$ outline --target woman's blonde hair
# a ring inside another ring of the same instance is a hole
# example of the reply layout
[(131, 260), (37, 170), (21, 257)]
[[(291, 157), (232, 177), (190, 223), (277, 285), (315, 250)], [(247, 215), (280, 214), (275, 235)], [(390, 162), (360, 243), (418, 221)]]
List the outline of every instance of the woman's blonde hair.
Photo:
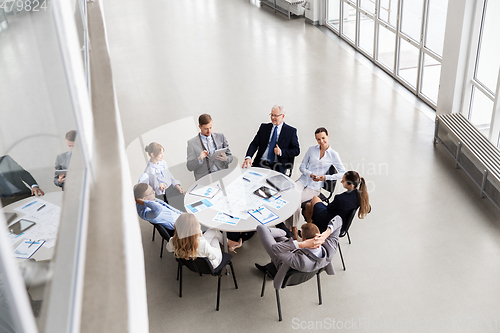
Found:
[(201, 234), (200, 225), (195, 215), (188, 213), (182, 213), (175, 222), (174, 231), (174, 235), (170, 241), (172, 242), (174, 249), (174, 253), (175, 257), (189, 260), (190, 259), (196, 259), (198, 255), (199, 242), (198, 238)]

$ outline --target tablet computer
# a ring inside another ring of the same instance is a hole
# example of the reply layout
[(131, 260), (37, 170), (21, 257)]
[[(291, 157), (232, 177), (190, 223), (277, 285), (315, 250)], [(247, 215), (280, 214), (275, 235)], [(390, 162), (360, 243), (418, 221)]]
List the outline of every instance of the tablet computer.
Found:
[(24, 232), (36, 224), (35, 222), (24, 219), (20, 219), (20, 220), (16, 222), (8, 227), (10, 231), (11, 232), (18, 235)]
[(227, 148), (216, 149), (210, 156), (210, 159), (215, 159), (216, 157), (221, 155), (221, 154), (226, 152), (227, 150)]
[(65, 169), (63, 170), (55, 170), (55, 175), (59, 175), (66, 174), (67, 172), (67, 170)]
[(261, 187), (254, 191), (253, 193), (265, 199), (268, 199), (277, 194), (277, 191), (268, 187), (264, 186), (261, 186)]

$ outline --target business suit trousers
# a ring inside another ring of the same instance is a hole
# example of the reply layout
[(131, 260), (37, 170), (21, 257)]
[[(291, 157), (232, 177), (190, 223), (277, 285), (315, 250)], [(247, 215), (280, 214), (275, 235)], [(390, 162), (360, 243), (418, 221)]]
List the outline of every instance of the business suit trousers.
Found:
[(285, 230), (274, 228), (269, 228), (260, 224), (257, 228), (257, 234), (258, 234), (262, 244), (266, 251), (269, 255), (272, 261), (276, 268), (280, 266), (282, 262), (272, 248), (272, 245), (278, 242), (287, 240)]

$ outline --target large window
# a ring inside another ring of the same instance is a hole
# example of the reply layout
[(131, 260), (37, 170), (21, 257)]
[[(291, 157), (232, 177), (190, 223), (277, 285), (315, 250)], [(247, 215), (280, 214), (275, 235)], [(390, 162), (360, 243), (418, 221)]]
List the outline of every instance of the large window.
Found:
[(435, 108), (437, 103), (444, 36), (448, 0), (328, 0), (327, 25), (367, 57), (390, 74), (410, 90)]
[(476, 13), (474, 23), (476, 32), (472, 37), (469, 70), (469, 79), (466, 84), (466, 99), (464, 105), (463, 112), (474, 125), (487, 137), (495, 144), (500, 147), (500, 112), (498, 109), (498, 94), (500, 59), (500, 42), (497, 34), (500, 28), (500, 23), (497, 18), (500, 14), (500, 2), (492, 0), (478, 0), (476, 8)]

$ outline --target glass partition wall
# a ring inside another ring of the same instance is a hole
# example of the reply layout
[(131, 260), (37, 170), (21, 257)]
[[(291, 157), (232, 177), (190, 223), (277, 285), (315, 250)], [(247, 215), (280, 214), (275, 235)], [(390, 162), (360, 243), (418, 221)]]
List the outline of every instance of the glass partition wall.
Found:
[(436, 108), (439, 85), (445, 26), (448, 0), (327, 0), (327, 26), (364, 55), (383, 69), (415, 94), (428, 103), (431, 107)]
[[(78, 293), (78, 271), (81, 267), (81, 247), (85, 232), (85, 210), (89, 174), (88, 159), (89, 150), (82, 129), (82, 100), (86, 98), (84, 105), (88, 109), (88, 97), (85, 87), (84, 77), (86, 53), (79, 54), (82, 46), (86, 45), (85, 13), (81, 3), (75, 2), (66, 9), (72, 14), (73, 30), (64, 28), (64, 34), (69, 35), (77, 29), (80, 36), (80, 46), (75, 42), (77, 71), (85, 92), (76, 99), (74, 74), (75, 68), (69, 64), (67, 42), (61, 39), (61, 29), (65, 23), (57, 19), (61, 14), (61, 1), (43, 2), (0, 1), (0, 141), (0, 192), (1, 196), (0, 235), (0, 332), (71, 331), (78, 321), (75, 297)], [(15, 224), (21, 218), (35, 223), (28, 230), (16, 229)], [(56, 331), (46, 327), (59, 327)]]

